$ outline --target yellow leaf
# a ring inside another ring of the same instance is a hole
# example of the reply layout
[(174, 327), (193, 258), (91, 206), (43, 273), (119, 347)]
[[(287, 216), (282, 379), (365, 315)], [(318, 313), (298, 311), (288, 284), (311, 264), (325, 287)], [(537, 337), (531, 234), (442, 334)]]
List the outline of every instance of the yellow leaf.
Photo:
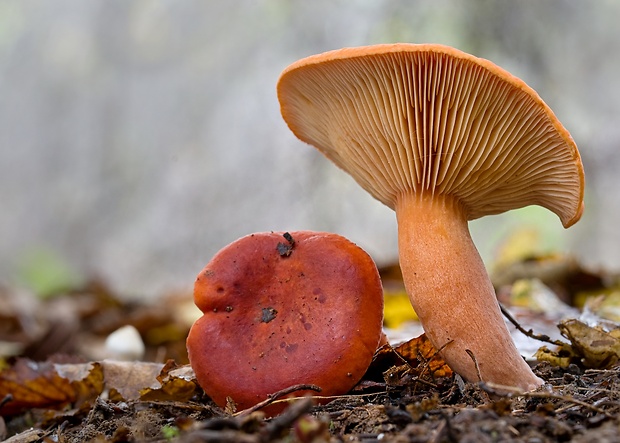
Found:
[(608, 368), (615, 364), (620, 358), (620, 340), (604, 330), (588, 326), (584, 323), (578, 320), (570, 319), (561, 322), (558, 326), (562, 334), (571, 341), (572, 347), (575, 352), (582, 357), (582, 362), (584, 366), (590, 368), (603, 369)]
[(385, 290), (384, 293), (384, 325), (389, 328), (397, 328), (407, 321), (417, 321), (418, 317), (412, 307), (408, 295), (404, 290), (394, 291)]

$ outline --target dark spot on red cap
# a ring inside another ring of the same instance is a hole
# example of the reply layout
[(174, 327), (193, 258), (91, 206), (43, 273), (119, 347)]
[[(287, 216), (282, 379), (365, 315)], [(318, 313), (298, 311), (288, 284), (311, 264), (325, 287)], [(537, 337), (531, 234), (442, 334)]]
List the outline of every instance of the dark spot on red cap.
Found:
[(261, 317), (260, 321), (266, 323), (268, 323), (276, 318), (277, 312), (277, 310), (273, 308), (263, 308)]

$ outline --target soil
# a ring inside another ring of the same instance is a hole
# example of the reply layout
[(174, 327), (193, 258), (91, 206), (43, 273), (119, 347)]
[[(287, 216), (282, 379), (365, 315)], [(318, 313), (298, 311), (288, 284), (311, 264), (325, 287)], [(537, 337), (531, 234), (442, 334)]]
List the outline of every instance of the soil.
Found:
[[(148, 388), (160, 369), (160, 382), (175, 368), (188, 368), (184, 342), (191, 322), (183, 322), (181, 312), (187, 304), (192, 305), (191, 294), (173, 295), (154, 306), (120, 301), (99, 281), (59, 297), (26, 303), (23, 294), (0, 288), (0, 342), (19, 344), (19, 358), (0, 355), (0, 438), (10, 442), (253, 442), (477, 442), (620, 442), (620, 367), (617, 362), (596, 370), (584, 367), (585, 359), (575, 356), (563, 367), (552, 366), (553, 361), (532, 363), (534, 371), (546, 384), (534, 393), (502, 391), (497, 386), (467, 383), (425, 354), (421, 362), (377, 357), (365, 377), (352, 391), (325, 404), (318, 404), (311, 398), (297, 399), (276, 417), (267, 417), (260, 411), (223, 410), (214, 404), (191, 378), (177, 378), (161, 389)], [(144, 339), (146, 348), (141, 362), (127, 363), (148, 378), (129, 381), (122, 377), (122, 365), (113, 380), (110, 370), (102, 371), (104, 359), (97, 352), (110, 332), (125, 324), (132, 324)], [(61, 356), (79, 357), (82, 363), (70, 367), (79, 373), (87, 366), (89, 375), (78, 383), (61, 378), (47, 366), (34, 363)], [(16, 395), (23, 395), (22, 405), (8, 414), (6, 406), (15, 405)], [(46, 393), (42, 398), (31, 396), (37, 390)], [(105, 383), (113, 388), (100, 389)]]
[[(365, 381), (352, 392), (325, 405), (315, 405), (311, 398), (293, 402), (281, 415), (267, 419), (260, 411), (235, 415), (221, 410), (198, 390), (190, 401), (149, 401), (117, 402), (100, 398), (87, 408), (54, 414), (31, 411), (5, 420), (9, 433), (21, 432), (6, 441), (13, 442), (63, 442), (67, 443), (91, 441), (200, 442), (369, 442), (373, 441), (402, 442), (620, 442), (620, 376), (618, 367), (606, 370), (584, 370), (575, 365), (562, 369), (539, 363), (533, 370), (548, 383), (543, 389), (523, 395), (499, 395), (492, 387), (465, 383), (457, 376), (422, 383), (418, 378), (405, 375), (401, 380), (389, 384)], [(22, 431), (34, 423), (36, 428)]]

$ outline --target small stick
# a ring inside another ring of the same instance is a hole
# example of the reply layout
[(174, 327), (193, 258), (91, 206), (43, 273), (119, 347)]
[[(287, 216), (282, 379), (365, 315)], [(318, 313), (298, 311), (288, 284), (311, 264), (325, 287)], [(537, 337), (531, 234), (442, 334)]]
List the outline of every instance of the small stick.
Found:
[[(436, 387), (436, 385), (426, 381), (421, 378), (428, 369), (430, 377), (434, 374), (430, 374), (430, 363), (433, 358), (438, 355), (445, 348), (453, 342), (453, 340), (449, 340), (449, 341), (445, 343), (438, 349), (436, 349), (434, 354), (427, 359), (418, 352), (418, 360), (422, 360), (423, 364), (418, 376), (415, 381), (420, 383), (425, 384), (434, 388)], [(400, 358), (406, 361), (400, 354), (394, 350)], [(406, 363), (411, 367), (408, 362)]]
[(424, 365), (423, 366), (422, 371), (420, 371), (420, 375), (423, 375), (427, 368), (428, 370), (432, 359), (439, 355), (439, 353), (443, 350), (455, 340), (449, 340), (449, 341), (445, 343), (438, 349), (436, 349), (434, 353), (428, 358), (426, 358), (420, 354), (419, 350), (418, 353), (418, 359), (423, 361)]
[(13, 395), (10, 393), (9, 393), (5, 395), (5, 397), (0, 400), (0, 409), (5, 405), (11, 401), (13, 400)]
[(465, 350), (465, 351), (470, 357), (474, 363), (479, 383), (480, 382), (482, 382), (482, 379), (478, 363), (476, 358), (472, 351), (468, 349)]
[(535, 334), (532, 329), (526, 330), (517, 322), (502, 304), (500, 304), (500, 308), (502, 313), (515, 327), (518, 330), (525, 335), (531, 338), (544, 342), (552, 344), (559, 346), (563, 346), (566, 344), (559, 340), (555, 340), (551, 339), (548, 335), (544, 334)]
[(570, 396), (561, 395), (549, 392), (541, 392), (537, 391), (529, 392), (524, 392), (515, 387), (496, 384), (489, 382), (480, 382), (479, 385), (483, 390), (491, 394), (505, 397), (520, 396), (528, 398), (536, 398), (555, 399), (578, 405), (604, 415), (608, 418), (613, 418), (613, 415), (604, 410), (580, 400), (574, 398)]
[(238, 412), (232, 415), (236, 417), (248, 415), (273, 403), (279, 398), (297, 391), (304, 390), (311, 390), (317, 392), (321, 392), (322, 388), (316, 385), (308, 384), (300, 384), (298, 385), (294, 385), (276, 392), (268, 395), (268, 398), (262, 401), (251, 407)]
[(261, 432), (261, 437), (260, 441), (271, 442), (282, 437), (285, 432), (290, 429), (297, 420), (303, 415), (309, 412), (314, 405), (314, 403), (311, 397), (302, 397), (299, 402), (294, 403), (281, 414), (273, 418), (265, 427)]
[[(474, 363), (478, 380), (479, 383), (483, 383), (483, 381), (481, 375), (479, 366), (476, 358), (472, 350), (466, 349), (465, 351), (470, 357)], [(486, 399), (487, 401), (490, 400), (489, 395), (489, 393), (483, 390), (484, 394), (482, 395), (487, 398)]]

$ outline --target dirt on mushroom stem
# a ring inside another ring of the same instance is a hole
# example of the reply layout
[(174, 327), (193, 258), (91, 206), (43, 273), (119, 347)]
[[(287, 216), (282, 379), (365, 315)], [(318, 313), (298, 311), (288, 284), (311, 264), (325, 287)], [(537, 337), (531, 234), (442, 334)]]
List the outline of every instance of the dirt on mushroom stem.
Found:
[(470, 382), (482, 381), (517, 387), (524, 390), (532, 390), (544, 383), (533, 372), (517, 351), (501, 314), (494, 290), (482, 261), (469, 233), (466, 212), (456, 199), (448, 196), (410, 193), (401, 195), (396, 206), (398, 225), (400, 264), (408, 294), (429, 338), (451, 368)]

